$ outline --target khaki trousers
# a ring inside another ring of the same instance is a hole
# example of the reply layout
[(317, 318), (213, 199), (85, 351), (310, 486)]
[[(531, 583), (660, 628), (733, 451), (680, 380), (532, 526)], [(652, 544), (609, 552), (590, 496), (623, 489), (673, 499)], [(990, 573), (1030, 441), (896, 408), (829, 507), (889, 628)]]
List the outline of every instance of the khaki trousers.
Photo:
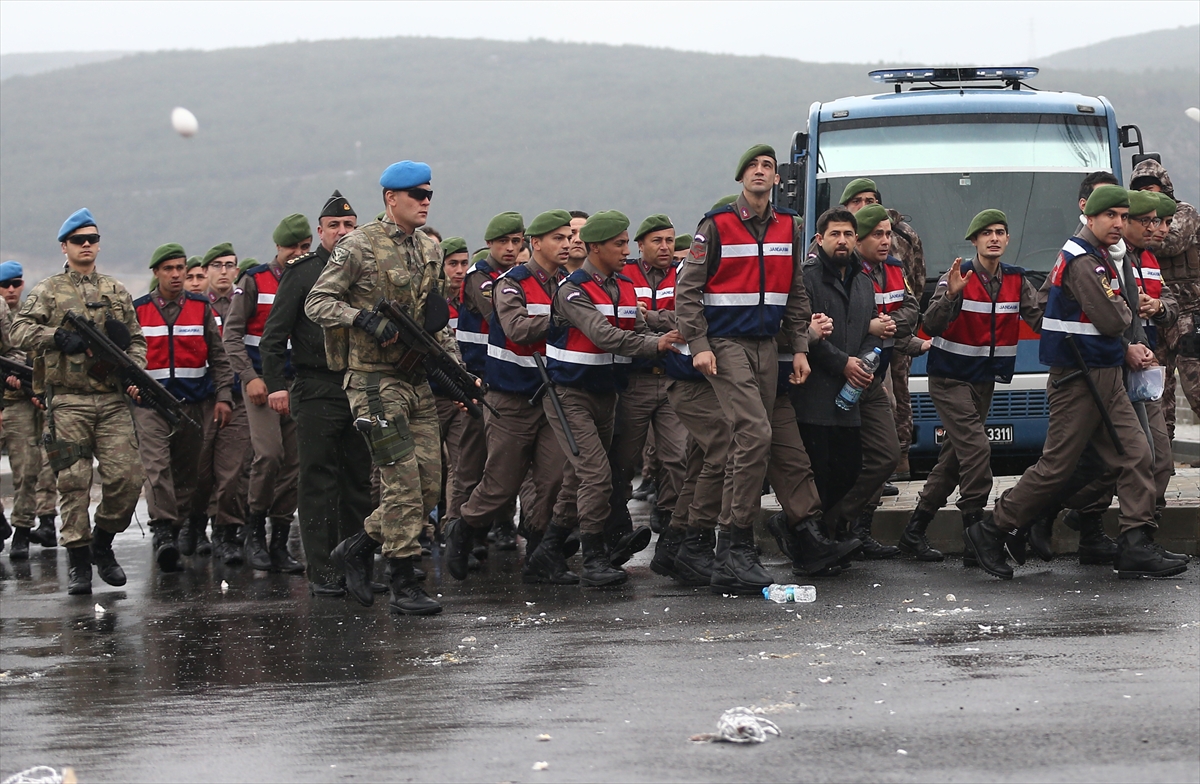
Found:
[(202, 506), (206, 514), (214, 519), (214, 526), (241, 525), (245, 523), (248, 486), (247, 473), (252, 454), (247, 407), (241, 396), (235, 394), (230, 422), (223, 428), (206, 428), (205, 439), (200, 451), (197, 496), (193, 506), (194, 513), (198, 515)]
[(932, 515), (944, 506), (957, 485), (961, 494), (956, 506), (964, 513), (979, 512), (985, 508), (993, 485), (993, 479), (990, 467), (990, 446), (986, 432), (986, 420), (994, 390), (994, 382), (972, 383), (941, 377), (929, 376), (929, 392), (945, 431), (945, 437), (935, 466), (929, 475), (919, 496), (917, 508)]
[(554, 513), (557, 525), (569, 526), (577, 519), (581, 534), (603, 533), (610, 511), (610, 497), (612, 490), (612, 476), (608, 453), (612, 440), (617, 396), (615, 392), (599, 394), (573, 388), (559, 386), (557, 390), (565, 416), (580, 452), (579, 456), (571, 455), (563, 428), (557, 417), (549, 393), (543, 399), (543, 409), (566, 460), (560, 497), (555, 504)]
[[(484, 419), (476, 419), (458, 408), (454, 402), (446, 398), (436, 397), (443, 441), (446, 445), (448, 460), (445, 482), (446, 506), (446, 520), (461, 517), (461, 507), (471, 495), (482, 478), (488, 452), (488, 444)], [(493, 392), (488, 395), (489, 404), (501, 393)], [(491, 413), (484, 409), (486, 417)]]
[(254, 454), (250, 469), (248, 509), (252, 513), (263, 514), (273, 518), (291, 518), (297, 508), (297, 487), (299, 464), (296, 425), (292, 417), (278, 414), (267, 405), (257, 406), (247, 400), (246, 407), (251, 442)]
[(675, 507), (685, 471), (687, 431), (672, 407), (667, 394), (668, 376), (636, 371), (630, 374), (628, 387), (619, 393), (616, 417), (616, 430), (611, 451), (614, 479), (614, 502), (629, 501), (633, 476), (641, 472), (644, 462), (643, 452), (650, 434), (653, 430), (655, 448), (661, 468), (655, 475), (658, 508), (668, 512)]
[(137, 430), (139, 454), (146, 477), (145, 492), (150, 522), (167, 522), (178, 528), (189, 518), (199, 472), (199, 460), (206, 433), (216, 429), (213, 420), (215, 398), (203, 402), (183, 404), (183, 412), (197, 424), (181, 423), (173, 432), (168, 422), (155, 410), (135, 406), (131, 409)]
[(689, 434), (685, 473), (671, 519), (671, 526), (713, 528), (719, 525), (728, 526), (730, 521), (728, 502), (732, 500), (732, 492), (725, 492), (726, 485), (732, 484), (726, 470), (732, 437), (729, 425), (722, 412), (713, 386), (704, 380), (670, 380), (667, 391), (672, 407)]
[(815, 480), (811, 462), (798, 428), (795, 408), (789, 397), (777, 397), (772, 416), (772, 440), (767, 477), (783, 510), (787, 514), (790, 524), (805, 520), (822, 511), (822, 504)]

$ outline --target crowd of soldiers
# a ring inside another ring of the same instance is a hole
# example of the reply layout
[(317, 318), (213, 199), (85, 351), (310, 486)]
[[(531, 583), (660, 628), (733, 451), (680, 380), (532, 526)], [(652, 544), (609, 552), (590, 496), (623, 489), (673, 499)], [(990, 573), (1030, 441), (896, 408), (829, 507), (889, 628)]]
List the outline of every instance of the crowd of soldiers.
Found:
[[(110, 586), (127, 582), (111, 543), (130, 523), (144, 487), (155, 564), (162, 573), (187, 569), (190, 559), (209, 556), (225, 566), (306, 575), (313, 596), (350, 597), (364, 605), (389, 592), (392, 612), (425, 615), (442, 608), (423, 588), (422, 556), (438, 551), (450, 576), (463, 581), (495, 550), (516, 550), (524, 540), (523, 582), (604, 587), (626, 582), (625, 563), (657, 538), (649, 567), (659, 575), (721, 594), (759, 593), (776, 579), (763, 565), (754, 532), (768, 484), (783, 509), (765, 522), (798, 577), (837, 576), (858, 558), (944, 560), (927, 540), (926, 528), (957, 487), (967, 564), (1008, 579), (1029, 550), (1049, 560), (1051, 527), (1063, 508), (1080, 532), (1080, 561), (1111, 565), (1120, 577), (1165, 577), (1184, 571), (1188, 559), (1153, 542), (1172, 466), (1173, 376), (1177, 364), (1193, 407), (1200, 409), (1198, 361), (1177, 350), (1194, 332), (1200, 291), (1196, 210), (1174, 199), (1170, 179), (1154, 159), (1136, 166), (1128, 191), (1105, 171), (1087, 176), (1079, 193), (1080, 220), (1040, 290), (1022, 268), (1003, 261), (1011, 236), (1001, 208), (984, 209), (964, 230), (977, 256), (949, 264), (921, 315), (926, 266), (919, 237), (868, 178), (854, 180), (807, 234), (798, 215), (771, 202), (778, 160), (772, 147), (757, 144), (742, 155), (734, 173), (742, 192), (719, 201), (689, 236), (660, 213), (634, 227), (623, 213), (547, 210), (530, 221), (507, 211), (489, 221), (480, 251), (425, 227), (433, 192), (431, 167), (409, 160), (391, 165), (380, 176), (384, 210), (369, 223), (335, 190), (312, 229), (303, 214), (286, 216), (274, 231), (275, 258), (240, 261), (229, 242), (191, 258), (174, 242), (151, 255), (152, 291), (135, 301), (119, 281), (98, 271), (99, 225), (87, 208), (70, 215), (58, 233), (66, 266), (24, 296), (19, 263), (0, 264), (0, 348), (8, 361), (2, 425), (17, 497), (2, 532), (12, 559), (28, 558), (30, 544), (67, 549), (69, 594), (90, 594), (93, 570)], [(1042, 458), (986, 513), (992, 482), (986, 420), (995, 385), (1012, 379), (1021, 322), (1041, 334), (1040, 358), (1050, 369), (1050, 422)], [(909, 364), (926, 354), (930, 394), (946, 431), (940, 454), (897, 547), (874, 539), (871, 520), (891, 478), (908, 478)], [(115, 371), (68, 313), (101, 330), (150, 380)], [(1162, 364), (1172, 385), (1160, 400), (1131, 400), (1126, 377)], [(1115, 494), (1120, 506), (1120, 536), (1106, 537), (1100, 519)], [(634, 525), (628, 506), (632, 494), (651, 501), (650, 526)], [(165, 409), (148, 396), (152, 382), (164, 386), (179, 406)], [(89, 514), (94, 464), (101, 480), (99, 505)]]

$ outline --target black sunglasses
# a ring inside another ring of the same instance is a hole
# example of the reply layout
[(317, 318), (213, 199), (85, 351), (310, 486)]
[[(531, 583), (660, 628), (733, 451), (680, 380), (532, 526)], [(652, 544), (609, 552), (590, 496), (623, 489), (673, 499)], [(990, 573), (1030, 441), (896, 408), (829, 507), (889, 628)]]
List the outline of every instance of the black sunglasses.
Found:
[(414, 200), (419, 202), (427, 200), (432, 200), (433, 196), (433, 189), (415, 188), (405, 190), (405, 193)]
[(76, 234), (67, 238), (67, 242), (77, 246), (81, 246), (89, 243), (94, 245), (99, 243), (100, 239), (100, 234), (96, 233), (90, 234)]
[(23, 280), (18, 278), (19, 279), (11, 279), (4, 281), (0, 281), (0, 288), (14, 288), (19, 287), (23, 285)]

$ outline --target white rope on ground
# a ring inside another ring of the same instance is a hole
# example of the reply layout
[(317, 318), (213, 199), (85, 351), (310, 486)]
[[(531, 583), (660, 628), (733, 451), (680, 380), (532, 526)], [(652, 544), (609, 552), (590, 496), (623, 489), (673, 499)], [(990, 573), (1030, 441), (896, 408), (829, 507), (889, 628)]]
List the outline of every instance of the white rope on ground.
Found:
[(718, 720), (716, 733), (704, 733), (692, 736), (689, 740), (697, 742), (763, 743), (769, 735), (780, 736), (780, 730), (776, 724), (746, 707), (735, 707), (724, 712)]
[(50, 766), (36, 766), (17, 773), (3, 780), (2, 784), (63, 784), (65, 777)]

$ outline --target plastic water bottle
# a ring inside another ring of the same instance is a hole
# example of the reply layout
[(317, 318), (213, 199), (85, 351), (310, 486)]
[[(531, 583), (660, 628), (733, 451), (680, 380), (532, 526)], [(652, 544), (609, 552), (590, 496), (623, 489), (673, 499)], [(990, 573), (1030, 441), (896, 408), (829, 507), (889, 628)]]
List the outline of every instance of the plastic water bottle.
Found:
[(764, 597), (769, 600), (776, 603), (811, 603), (816, 601), (816, 586), (808, 585), (803, 586), (792, 584), (783, 585), (779, 584), (772, 584), (762, 590)]
[[(864, 389), (853, 386), (848, 380), (839, 392), (835, 402), (840, 409), (848, 411), (856, 405)], [(865, 353), (859, 358), (867, 373), (874, 374), (881, 364), (882, 353), (880, 348), (874, 348), (872, 351)]]

